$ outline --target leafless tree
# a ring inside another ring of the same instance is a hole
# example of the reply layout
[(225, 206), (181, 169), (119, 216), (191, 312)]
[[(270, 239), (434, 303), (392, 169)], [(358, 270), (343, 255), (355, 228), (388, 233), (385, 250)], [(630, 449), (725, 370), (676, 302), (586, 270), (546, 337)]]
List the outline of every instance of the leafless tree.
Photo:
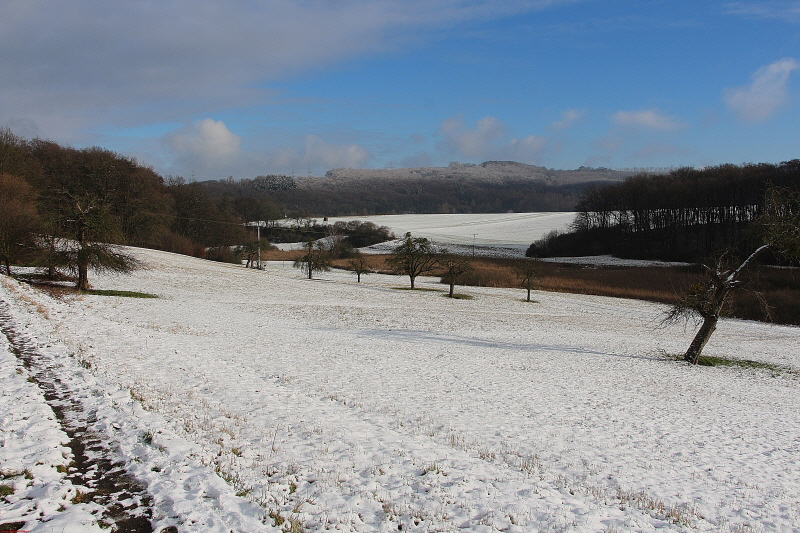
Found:
[[(691, 286), (684, 297), (679, 300), (670, 310), (665, 319), (665, 324), (690, 319), (702, 323), (683, 358), (690, 363), (697, 364), (703, 349), (716, 329), (719, 318), (734, 291), (746, 289), (741, 274), (764, 252), (771, 250), (777, 254), (794, 259), (800, 257), (800, 191), (772, 188), (767, 192), (764, 212), (758, 220), (756, 227), (761, 244), (743, 261), (732, 262), (732, 254), (726, 252), (718, 255), (714, 261), (702, 265), (707, 277), (705, 281)], [(762, 305), (768, 314), (768, 307), (762, 298)]]
[(412, 237), (411, 233), (407, 232), (398, 246), (393, 250), (394, 256), (386, 262), (393, 268), (396, 273), (409, 275), (410, 280), (411, 290), (415, 289), (415, 280), (418, 276), (435, 270), (439, 265), (441, 256), (431, 242), (426, 238), (419, 237), (417, 238)]
[(340, 250), (345, 237), (344, 227), (338, 225), (329, 225), (325, 227), (325, 236), (324, 241), (331, 257), (337, 258), (340, 257)]
[(538, 260), (534, 258), (527, 258), (521, 260), (516, 263), (515, 268), (516, 273), (521, 287), (527, 290), (527, 297), (526, 301), (531, 302), (531, 291), (539, 287), (539, 270)]
[(306, 274), (308, 279), (311, 280), (315, 272), (325, 271), (329, 271), (331, 262), (329, 253), (324, 244), (317, 241), (309, 240), (304, 246), (305, 252), (303, 256), (297, 259), (294, 263), (294, 267), (299, 269)]
[(8, 174), (0, 174), (0, 259), (5, 267), (6, 275), (11, 275), (11, 264), (20, 260), (32, 258), (36, 251), (36, 233), (39, 223), (39, 219), (33, 199), (33, 191), (26, 181), (19, 177)]
[(440, 265), (444, 271), (442, 281), (449, 283), (449, 297), (454, 298), (454, 286), (460, 277), (473, 269), (471, 260), (467, 257), (447, 254), (442, 256), (440, 261)]
[(365, 257), (361, 253), (357, 253), (356, 255), (349, 260), (348, 265), (353, 273), (357, 275), (357, 282), (360, 283), (361, 277), (364, 274), (368, 274), (370, 271)]

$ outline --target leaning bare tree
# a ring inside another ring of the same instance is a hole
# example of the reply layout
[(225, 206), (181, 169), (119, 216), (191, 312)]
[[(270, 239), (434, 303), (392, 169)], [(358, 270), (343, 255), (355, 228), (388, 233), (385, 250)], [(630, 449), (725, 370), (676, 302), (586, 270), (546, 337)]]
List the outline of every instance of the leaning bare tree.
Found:
[(706, 281), (691, 286), (684, 297), (679, 300), (670, 310), (665, 319), (666, 324), (682, 320), (693, 319), (701, 325), (684, 356), (685, 360), (692, 364), (697, 364), (703, 349), (716, 329), (719, 318), (734, 291), (746, 289), (741, 276), (757, 257), (768, 250), (791, 259), (800, 258), (800, 191), (770, 188), (766, 195), (764, 212), (756, 223), (756, 231), (760, 244), (747, 258), (740, 262), (732, 263), (730, 253), (720, 253), (712, 263), (702, 265), (707, 277)]
[(441, 256), (437, 251), (433, 244), (426, 238), (420, 237), (416, 238), (412, 237), (411, 233), (407, 232), (398, 246), (393, 250), (394, 256), (386, 262), (395, 272), (408, 275), (410, 279), (411, 290), (415, 289), (415, 279), (420, 275), (431, 272), (438, 267)]

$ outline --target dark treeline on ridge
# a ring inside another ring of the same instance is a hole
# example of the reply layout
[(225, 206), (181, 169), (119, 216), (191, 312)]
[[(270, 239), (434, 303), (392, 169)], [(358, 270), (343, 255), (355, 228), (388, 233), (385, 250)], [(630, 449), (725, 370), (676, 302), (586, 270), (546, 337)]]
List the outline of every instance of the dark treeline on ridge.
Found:
[[(531, 246), (529, 254), (541, 256), (612, 254), (617, 256), (691, 261), (725, 247), (746, 246), (747, 226), (762, 210), (765, 190), (771, 185), (794, 188), (800, 187), (800, 160), (776, 164), (722, 165), (703, 169), (679, 168), (664, 174), (620, 172), (589, 168), (561, 171), (510, 162), (489, 162), (478, 165), (452, 164), (448, 167), (371, 170), (335, 169), (322, 178), (296, 178), (279, 174), (248, 179), (189, 182), (178, 176), (161, 177), (150, 166), (101, 148), (76, 149), (45, 140), (26, 140), (0, 128), (0, 233), (4, 234), (0, 255), (24, 257), (26, 250), (35, 248), (24, 235), (48, 236), (51, 240), (76, 238), (160, 249), (219, 260), (232, 260), (231, 249), (255, 241), (255, 232), (244, 223), (294, 218), (293, 228), (281, 229), (270, 223), (261, 236), (273, 241), (326, 237), (326, 226), (312, 224), (312, 217), (405, 213), (447, 213), (578, 210), (574, 233), (551, 235)], [(338, 228), (350, 233), (354, 243), (386, 233), (362, 228)]]
[[(261, 233), (264, 238), (275, 241), (325, 237), (326, 227), (312, 223), (312, 217), (408, 213), (451, 213), (572, 210), (587, 182), (604, 182), (622, 179), (631, 172), (584, 168), (572, 171), (561, 171), (510, 162), (490, 162), (478, 165), (452, 163), (449, 167), (382, 170), (335, 169), (322, 178), (297, 178), (275, 174), (248, 179), (189, 182), (179, 176), (159, 176), (152, 168), (135, 160), (98, 147), (77, 149), (41, 139), (25, 140), (6, 128), (0, 130), (0, 175), (2, 179), (2, 205), (7, 245), (3, 257), (21, 259), (35, 248), (30, 235), (47, 235), (53, 248), (56, 239), (134, 245), (221, 260), (233, 260), (230, 249), (255, 241), (255, 231), (245, 223), (258, 221), (295, 220), (294, 228), (286, 229), (270, 223)], [(337, 228), (353, 233), (346, 238), (360, 242), (383, 234), (382, 228)]]
[(498, 213), (507, 212), (572, 211), (587, 184), (619, 181), (633, 173), (603, 169), (556, 170), (506, 161), (490, 161), (479, 165), (452, 163), (447, 167), (428, 167), (404, 169), (333, 169), (321, 178), (297, 178), (274, 175), (238, 180), (231, 179), (203, 182), (214, 197), (229, 197), (240, 201), (267, 196), (282, 213), (289, 217), (300, 215), (320, 217), (329, 216), (362, 216), (382, 214), (441, 213)]
[[(18, 225), (19, 213), (25, 213), (37, 235), (46, 237), (52, 242), (57, 239), (80, 240), (147, 247), (207, 257), (210, 249), (227, 247), (247, 240), (247, 234), (236, 212), (223, 201), (216, 201), (201, 184), (187, 184), (178, 179), (167, 182), (149, 167), (134, 160), (101, 148), (74, 149), (46, 140), (25, 140), (4, 129), (0, 129), (0, 174), (4, 187), (0, 194), (0, 224), (10, 227)], [(35, 251), (31, 243), (14, 242), (4, 240), (2, 254), (15, 253), (21, 260)]]
[(766, 192), (770, 186), (797, 190), (800, 186), (800, 159), (776, 164), (721, 165), (702, 169), (680, 168), (663, 175), (636, 175), (619, 183), (587, 187), (577, 205), (577, 215), (571, 232), (560, 234), (553, 233), (531, 245), (528, 256), (574, 256), (612, 254), (620, 257), (680, 261), (695, 261), (721, 249), (737, 248), (744, 253), (750, 245), (748, 230), (750, 224), (763, 212)]

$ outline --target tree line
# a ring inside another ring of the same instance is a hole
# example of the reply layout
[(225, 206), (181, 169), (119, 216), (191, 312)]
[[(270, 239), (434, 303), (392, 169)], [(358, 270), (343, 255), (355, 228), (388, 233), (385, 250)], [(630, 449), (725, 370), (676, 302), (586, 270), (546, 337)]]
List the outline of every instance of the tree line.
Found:
[[(161, 177), (150, 167), (135, 160), (98, 147), (79, 149), (63, 146), (49, 140), (20, 138), (6, 128), (0, 128), (0, 265), (10, 274), (12, 264), (28, 264), (46, 267), (50, 275), (68, 273), (76, 278), (78, 287), (86, 288), (88, 267), (124, 271), (136, 264), (115, 245), (127, 245), (157, 249), (216, 260), (238, 262), (241, 256), (249, 254), (256, 237), (256, 229), (244, 224), (255, 221), (275, 221), (285, 213), (269, 195), (296, 187), (291, 177), (276, 175), (262, 176), (237, 184), (252, 191), (249, 195), (229, 194), (231, 188), (218, 189), (201, 182), (188, 182), (180, 176)], [(340, 253), (390, 238), (390, 231), (368, 223), (336, 225), (335, 232), (341, 234)], [(329, 230), (296, 213), (295, 228), (265, 227), (265, 238), (302, 240), (324, 237)]]
[[(249, 179), (236, 180), (232, 178), (202, 182), (215, 198), (226, 197), (236, 202), (250, 202), (254, 199), (268, 198), (271, 207), (278, 216), (294, 217), (298, 215), (313, 216), (364, 216), (382, 214), (439, 213), (496, 213), (507, 212), (572, 211), (587, 182), (555, 184), (530, 179), (510, 178), (494, 181), (439, 174), (432, 176), (425, 175), (360, 178), (341, 177), (305, 178), (294, 179), (290, 176), (272, 175)], [(600, 173), (597, 179), (601, 179), (607, 175)]]
[(639, 174), (619, 183), (587, 187), (576, 206), (577, 215), (571, 233), (550, 235), (531, 245), (527, 254), (540, 256), (613, 254), (622, 257), (686, 261), (693, 261), (719, 249), (733, 247), (746, 248), (748, 226), (764, 212), (766, 193), (770, 187), (796, 188), (800, 187), (800, 159), (776, 164), (721, 165), (702, 169), (679, 168), (663, 175)]

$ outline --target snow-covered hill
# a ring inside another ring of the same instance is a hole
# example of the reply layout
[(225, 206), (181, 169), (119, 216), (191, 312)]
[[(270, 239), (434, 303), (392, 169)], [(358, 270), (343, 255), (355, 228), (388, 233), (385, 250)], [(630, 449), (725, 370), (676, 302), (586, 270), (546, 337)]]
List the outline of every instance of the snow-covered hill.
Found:
[[(689, 367), (666, 356), (685, 350), (693, 328), (656, 328), (663, 308), (651, 303), (578, 295), (535, 293), (536, 303), (523, 303), (524, 290), (464, 288), (473, 300), (449, 300), (437, 292), (403, 290), (406, 278), (371, 274), (358, 285), (351, 274), (336, 270), (310, 282), (287, 263), (271, 263), (264, 272), (155, 251), (137, 250), (148, 268), (127, 277), (92, 277), (97, 288), (135, 290), (159, 295), (155, 300), (86, 295), (58, 300), (4, 278), (0, 295), (9, 306), (8, 328), (35, 341), (42, 363), (56, 366), (63, 381), (96, 417), (95, 428), (106, 433), (108, 446), (147, 487), (155, 531), (174, 526), (179, 531), (238, 532), (287, 530), (324, 531), (568, 531), (572, 532), (673, 531), (772, 532), (800, 531), (800, 357), (798, 328), (724, 320), (706, 349), (708, 354), (773, 363), (773, 370)], [(63, 443), (26, 376), (30, 374), (6, 349), (3, 356), (2, 437), (2, 471), (22, 461), (56, 463)], [(90, 531), (98, 527), (84, 521), (103, 512), (71, 497), (76, 493), (57, 478), (53, 467), (8, 479), (16, 492), (0, 502), (0, 524), (20, 521), (31, 531)], [(44, 428), (37, 446), (26, 448), (32, 434), (34, 421)], [(433, 290), (441, 286), (428, 278), (418, 285)], [(48, 484), (59, 490), (32, 490)]]

